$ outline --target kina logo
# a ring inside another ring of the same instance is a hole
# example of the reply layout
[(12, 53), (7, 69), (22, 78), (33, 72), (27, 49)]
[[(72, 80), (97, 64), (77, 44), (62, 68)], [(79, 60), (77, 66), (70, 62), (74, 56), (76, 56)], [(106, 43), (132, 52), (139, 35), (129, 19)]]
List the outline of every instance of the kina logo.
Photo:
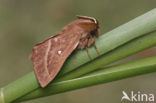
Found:
[(124, 91), (122, 91), (123, 97), (122, 95), (121, 101), (126, 101), (139, 102), (153, 102), (154, 100), (154, 94), (150, 93), (150, 94), (141, 93), (140, 91), (136, 92), (132, 91), (129, 93), (129, 95)]

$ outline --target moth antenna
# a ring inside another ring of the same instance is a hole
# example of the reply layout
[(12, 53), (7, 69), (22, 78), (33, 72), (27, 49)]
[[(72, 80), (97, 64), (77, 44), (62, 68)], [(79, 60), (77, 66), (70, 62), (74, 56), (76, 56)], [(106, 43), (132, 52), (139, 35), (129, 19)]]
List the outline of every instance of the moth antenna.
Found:
[(79, 19), (87, 19), (91, 20), (95, 23), (98, 24), (97, 18), (96, 20), (94, 17), (90, 17), (86, 16), (76, 15)]
[(86, 48), (87, 54), (90, 60), (92, 60), (92, 58), (89, 53), (87, 46)]
[(98, 55), (99, 57), (100, 55), (100, 54), (95, 44), (96, 43), (93, 44), (96, 51)]

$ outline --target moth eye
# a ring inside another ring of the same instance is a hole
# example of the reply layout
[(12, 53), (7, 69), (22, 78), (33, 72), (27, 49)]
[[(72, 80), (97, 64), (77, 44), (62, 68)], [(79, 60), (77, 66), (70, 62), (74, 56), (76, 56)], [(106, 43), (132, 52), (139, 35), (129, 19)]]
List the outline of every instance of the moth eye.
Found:
[(98, 29), (95, 29), (93, 30), (89, 33), (93, 36), (96, 34), (97, 30)]

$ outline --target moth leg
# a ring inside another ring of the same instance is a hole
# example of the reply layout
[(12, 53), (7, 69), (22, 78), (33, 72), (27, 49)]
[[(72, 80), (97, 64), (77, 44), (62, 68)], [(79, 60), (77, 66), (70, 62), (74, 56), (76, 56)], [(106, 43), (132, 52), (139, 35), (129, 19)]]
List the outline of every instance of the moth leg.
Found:
[(86, 49), (89, 59), (92, 60), (92, 58), (89, 53), (88, 48), (87, 46)]
[(93, 44), (96, 51), (98, 55), (99, 57), (100, 55), (100, 54), (95, 44), (96, 43)]

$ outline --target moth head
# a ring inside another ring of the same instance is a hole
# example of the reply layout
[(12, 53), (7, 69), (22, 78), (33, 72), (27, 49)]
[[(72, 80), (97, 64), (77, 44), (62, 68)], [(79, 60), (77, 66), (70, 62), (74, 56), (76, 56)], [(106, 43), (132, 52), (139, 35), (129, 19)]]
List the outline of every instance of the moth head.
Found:
[(94, 17), (83, 16), (77, 15), (78, 19), (82, 20), (80, 22), (81, 27), (85, 29), (86, 31), (90, 33), (90, 35), (94, 37), (98, 37), (99, 24), (97, 19), (93, 18)]

